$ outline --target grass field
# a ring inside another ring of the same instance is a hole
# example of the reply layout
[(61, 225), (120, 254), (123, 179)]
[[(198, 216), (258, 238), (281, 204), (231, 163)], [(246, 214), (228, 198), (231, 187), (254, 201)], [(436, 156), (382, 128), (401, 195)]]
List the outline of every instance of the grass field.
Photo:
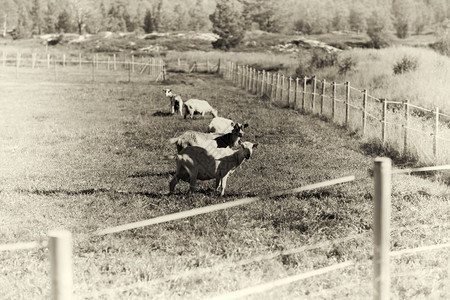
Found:
[[(248, 299), (335, 299), (366, 299), (372, 297), (372, 248), (373, 180), (369, 176), (374, 157), (364, 152), (359, 141), (345, 131), (319, 119), (285, 109), (274, 107), (212, 75), (171, 73), (165, 83), (107, 81), (94, 84), (87, 82), (55, 82), (37, 79), (15, 79), (14, 73), (2, 72), (0, 86), (1, 117), (0, 147), (0, 244), (46, 239), (48, 230), (62, 228), (70, 230), (74, 237), (74, 283), (76, 299), (197, 299), (209, 297), (345, 261), (352, 260), (356, 265), (253, 296)], [(205, 131), (211, 117), (188, 120), (168, 115), (169, 103), (161, 91), (168, 86), (185, 99), (193, 97), (207, 100), (225, 117), (250, 124), (244, 139), (260, 144), (254, 155), (230, 177), (225, 197), (220, 198), (215, 195), (212, 182), (201, 183), (198, 192), (189, 195), (187, 183), (179, 183), (176, 194), (168, 196), (168, 183), (176, 165), (171, 157), (176, 151), (166, 140), (189, 129)], [(395, 175), (393, 179), (391, 251), (448, 242), (450, 192), (447, 185), (416, 176)], [(449, 248), (392, 258), (392, 299), (448, 299), (450, 295), (450, 252)], [(50, 291), (48, 251), (43, 249), (1, 253), (0, 288), (4, 299), (48, 299)], [(247, 196), (260, 196), (262, 200), (250, 205), (177, 221), (100, 237), (91, 236), (95, 230), (195, 208), (234, 200)], [(336, 178), (354, 174), (359, 180), (347, 184), (285, 197), (267, 198), (268, 193)], [(279, 251), (307, 247), (296, 254), (276, 255)], [(254, 259), (266, 254), (274, 254), (272, 259)]]

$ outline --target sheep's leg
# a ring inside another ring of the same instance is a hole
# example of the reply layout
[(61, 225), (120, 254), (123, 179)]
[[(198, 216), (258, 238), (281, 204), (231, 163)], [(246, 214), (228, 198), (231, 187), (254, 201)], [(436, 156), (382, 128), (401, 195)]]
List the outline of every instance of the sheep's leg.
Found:
[(198, 173), (198, 170), (195, 168), (190, 171), (192, 172), (189, 172), (190, 178), (190, 191), (193, 192), (195, 191), (195, 187)]
[(219, 192), (219, 190), (221, 186), (221, 179), (220, 177), (216, 177), (216, 182), (215, 187), (217, 192)]
[(221, 191), (220, 196), (224, 196), (224, 192), (226, 187), (228, 175), (227, 175), (223, 177), (221, 181)]
[(174, 105), (171, 105), (171, 114), (174, 114), (175, 112)]
[(174, 192), (176, 184), (178, 183), (179, 179), (176, 173), (175, 175), (171, 181), (170, 180), (169, 189), (169, 194), (172, 194)]

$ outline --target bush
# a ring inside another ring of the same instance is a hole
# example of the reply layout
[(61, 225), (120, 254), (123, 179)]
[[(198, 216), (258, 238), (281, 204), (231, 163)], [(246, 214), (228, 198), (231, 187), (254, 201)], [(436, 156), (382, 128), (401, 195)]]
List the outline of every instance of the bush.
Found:
[(400, 61), (395, 64), (393, 70), (395, 75), (396, 74), (401, 74), (417, 70), (418, 66), (418, 62), (417, 58), (413, 57), (404, 56)]
[(319, 68), (331, 67), (337, 65), (338, 59), (337, 53), (333, 52), (329, 53), (324, 50), (320, 49), (317, 49), (313, 50), (310, 66), (312, 68), (321, 69)]
[(356, 65), (356, 63), (351, 56), (344, 58), (340, 63), (339, 61), (338, 68), (339, 68), (338, 72), (340, 75), (344, 75), (348, 72), (352, 70)]

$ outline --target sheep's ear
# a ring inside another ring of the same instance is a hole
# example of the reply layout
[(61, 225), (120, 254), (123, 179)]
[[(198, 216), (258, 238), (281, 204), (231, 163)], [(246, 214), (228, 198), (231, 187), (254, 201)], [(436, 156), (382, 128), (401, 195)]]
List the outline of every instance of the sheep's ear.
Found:
[(256, 147), (257, 149), (258, 143), (254, 143), (256, 144), (253, 144), (252, 148), (255, 149)]
[(244, 125), (241, 127), (246, 128), (249, 126), (248, 123), (244, 123), (246, 124), (242, 124)]

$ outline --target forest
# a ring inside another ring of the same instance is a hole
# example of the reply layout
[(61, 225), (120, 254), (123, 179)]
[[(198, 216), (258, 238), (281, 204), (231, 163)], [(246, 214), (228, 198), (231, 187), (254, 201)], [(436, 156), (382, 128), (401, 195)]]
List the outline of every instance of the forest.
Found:
[(93, 34), (104, 31), (121, 32), (136, 32), (205, 31), (209, 31), (214, 27), (210, 17), (222, 2), (228, 2), (236, 12), (233, 16), (243, 30), (261, 30), (269, 32), (289, 32), (298, 31), (308, 35), (347, 30), (358, 32), (366, 32), (374, 28), (388, 29), (400, 38), (431, 31), (437, 32), (449, 26), (450, 10), (450, 0), (363, 0), (359, 1), (343, 0), (234, 0), (228, 1), (218, 0), (50, 0), (0, 0), (0, 19), (3, 37), (11, 36), (16, 39), (51, 33), (64, 33)]

